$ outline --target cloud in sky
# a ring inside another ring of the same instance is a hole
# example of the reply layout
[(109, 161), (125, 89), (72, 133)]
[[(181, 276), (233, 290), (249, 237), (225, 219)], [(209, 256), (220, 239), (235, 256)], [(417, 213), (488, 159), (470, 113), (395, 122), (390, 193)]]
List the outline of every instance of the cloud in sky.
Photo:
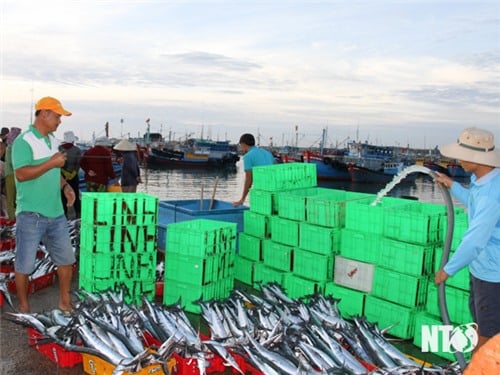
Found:
[(112, 136), (143, 134), (146, 130), (145, 119), (151, 118), (151, 131), (174, 132), (177, 138), (189, 133), (210, 132), (213, 137), (228, 138), (235, 142), (243, 132), (261, 133), (264, 145), (273, 137), (274, 143), (293, 143), (295, 125), (299, 126), (301, 146), (310, 146), (320, 138), (322, 128), (328, 127), (330, 141), (334, 143), (349, 137), (385, 144), (406, 144), (419, 147), (451, 142), (464, 126), (489, 127), (500, 140), (500, 5), (495, 1), (368, 1), (354, 2), (332, 1), (259, 1), (248, 3), (229, 1), (49, 1), (40, 2), (4, 0), (1, 4), (1, 126), (27, 126), (32, 115), (32, 103), (43, 95), (57, 96), (75, 115), (63, 121), (59, 133), (71, 129), (83, 140), (104, 133), (104, 123), (110, 122)]

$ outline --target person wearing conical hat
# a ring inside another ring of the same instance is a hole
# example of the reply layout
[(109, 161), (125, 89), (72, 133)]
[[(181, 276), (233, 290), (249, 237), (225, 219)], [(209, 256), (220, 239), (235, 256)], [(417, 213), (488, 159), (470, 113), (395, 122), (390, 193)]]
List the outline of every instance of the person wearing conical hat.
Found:
[(137, 146), (129, 141), (124, 139), (114, 146), (114, 150), (122, 153), (121, 178), (121, 186), (122, 192), (137, 192), (137, 185), (143, 181), (141, 181), (139, 165), (137, 155)]
[(468, 215), (468, 228), (462, 238), (460, 245), (444, 267), (435, 274), (435, 283), (439, 285), (465, 267), (469, 265), (471, 284), (469, 304), (472, 316), (477, 325), (478, 339), (475, 352), (491, 338), (500, 332), (500, 154), (500, 150), (495, 146), (493, 134), (489, 131), (477, 128), (466, 128), (460, 135), (456, 143), (441, 146), (440, 151), (443, 156), (456, 159), (466, 172), (471, 172), (470, 186), (467, 188), (444, 174), (438, 173), (435, 181), (449, 188), (452, 195), (467, 207)]

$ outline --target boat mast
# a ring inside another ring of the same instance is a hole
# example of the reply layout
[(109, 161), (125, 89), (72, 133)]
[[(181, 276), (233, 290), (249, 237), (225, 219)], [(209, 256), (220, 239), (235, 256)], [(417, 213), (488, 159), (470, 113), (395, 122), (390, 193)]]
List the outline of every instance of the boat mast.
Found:
[(323, 155), (325, 145), (326, 137), (326, 128), (323, 128), (322, 133), (322, 137), (320, 145), (320, 155)]

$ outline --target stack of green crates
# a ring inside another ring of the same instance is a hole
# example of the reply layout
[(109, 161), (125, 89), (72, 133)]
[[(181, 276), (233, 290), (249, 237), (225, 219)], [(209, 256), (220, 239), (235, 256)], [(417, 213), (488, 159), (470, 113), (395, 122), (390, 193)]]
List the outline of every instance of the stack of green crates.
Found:
[(172, 304), (179, 302), (184, 309), (189, 312), (199, 313), (201, 309), (197, 301), (207, 301), (213, 299), (227, 298), (234, 285), (234, 265), (237, 227), (235, 223), (205, 219), (193, 220), (169, 224), (165, 256), (165, 267), (163, 303)]
[(442, 247), (441, 224), (446, 211), (443, 205), (425, 203), (397, 198), (385, 197), (375, 206), (373, 196), (347, 202), (345, 212), (345, 227), (342, 231), (341, 255), (350, 259), (375, 265), (371, 293), (365, 298), (364, 313), (370, 321), (379, 321), (381, 326), (395, 324), (399, 315), (399, 324), (391, 329), (389, 333), (404, 339), (413, 337), (415, 326), (415, 313), (423, 310), (427, 302), (428, 286), (434, 271), (434, 256), (436, 248)]
[(141, 193), (82, 193), (82, 202), (79, 273), (80, 288), (92, 292), (102, 291), (110, 289), (119, 291), (122, 286), (126, 288), (125, 301), (139, 304), (143, 295), (152, 301), (155, 294), (156, 264), (156, 244), (157, 234), (156, 230), (158, 211), (158, 198), (153, 196)]

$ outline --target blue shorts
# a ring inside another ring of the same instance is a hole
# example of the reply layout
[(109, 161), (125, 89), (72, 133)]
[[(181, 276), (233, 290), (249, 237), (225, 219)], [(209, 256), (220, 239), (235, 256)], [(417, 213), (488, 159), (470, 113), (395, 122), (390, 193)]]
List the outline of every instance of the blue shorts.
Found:
[(16, 242), (15, 271), (24, 274), (31, 274), (34, 270), (37, 252), (40, 242), (43, 242), (54, 264), (59, 266), (66, 265), (71, 265), (76, 262), (69, 234), (68, 225), (65, 215), (62, 215), (56, 218), (49, 218), (34, 212), (21, 212), (16, 217)]
[(479, 336), (492, 337), (500, 332), (500, 282), (488, 282), (477, 278), (470, 274), (470, 288), (469, 307), (474, 320), (478, 326)]

